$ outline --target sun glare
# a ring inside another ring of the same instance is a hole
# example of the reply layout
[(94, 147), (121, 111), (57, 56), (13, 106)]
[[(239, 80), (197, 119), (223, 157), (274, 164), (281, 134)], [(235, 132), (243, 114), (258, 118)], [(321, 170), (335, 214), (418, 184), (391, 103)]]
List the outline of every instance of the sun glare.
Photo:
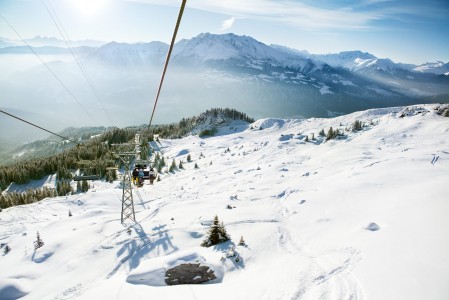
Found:
[(86, 16), (92, 16), (98, 14), (103, 9), (104, 9), (107, 4), (108, 0), (71, 0), (72, 5), (82, 14)]

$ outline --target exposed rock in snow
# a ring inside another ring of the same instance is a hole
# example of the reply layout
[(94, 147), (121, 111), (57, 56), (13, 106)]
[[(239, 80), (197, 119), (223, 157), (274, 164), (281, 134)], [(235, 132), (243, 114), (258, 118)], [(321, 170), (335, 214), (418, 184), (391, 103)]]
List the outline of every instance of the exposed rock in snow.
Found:
[(197, 284), (213, 280), (217, 278), (214, 274), (214, 270), (211, 269), (207, 266), (203, 266), (198, 263), (183, 263), (167, 270), (166, 269), (165, 277), (166, 275), (165, 281), (168, 285), (191, 284)]

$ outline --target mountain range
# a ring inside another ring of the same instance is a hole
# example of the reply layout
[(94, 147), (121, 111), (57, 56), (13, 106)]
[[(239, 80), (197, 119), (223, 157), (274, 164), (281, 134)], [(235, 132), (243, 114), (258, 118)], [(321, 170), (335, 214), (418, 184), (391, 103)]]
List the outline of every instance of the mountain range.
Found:
[[(370, 108), (445, 101), (449, 100), (449, 63), (434, 62), (417, 65), (396, 63), (387, 58), (379, 58), (372, 54), (360, 51), (347, 51), (334, 54), (315, 54), (278, 45), (267, 45), (248, 36), (203, 33), (193, 38), (178, 41), (174, 48), (163, 91), (163, 100), (159, 109), (164, 118), (156, 121), (164, 123), (178, 120), (182, 117), (193, 115), (212, 107), (234, 107), (256, 118), (301, 116), (306, 117), (327, 117)], [(168, 48), (166, 43), (154, 42), (132, 44), (112, 42), (96, 47), (87, 43), (76, 46), (84, 64), (90, 71), (99, 93), (105, 95), (105, 102), (112, 115), (122, 114), (124, 126), (147, 122), (148, 109), (148, 99), (154, 96)], [(12, 94), (11, 101), (3, 106), (16, 108), (23, 99), (35, 98), (37, 89), (43, 106), (46, 102), (51, 111), (55, 111), (54, 100), (72, 105), (74, 101), (62, 90), (44, 67), (40, 66), (11, 75), (9, 79), (0, 83), (0, 89)], [(69, 87), (74, 86), (77, 94), (90, 112), (99, 116), (99, 106), (88, 89), (76, 65), (72, 62), (47, 62)], [(69, 49), (52, 46), (34, 48), (44, 54), (61, 54)], [(0, 55), (25, 53), (24, 47), (0, 47)], [(55, 45), (55, 39), (39, 39), (51, 41)], [(74, 125), (70, 122), (61, 128)]]
[[(359, 70), (369, 67), (377, 67), (382, 66), (393, 67), (411, 71), (423, 73), (444, 74), (449, 72), (449, 62), (445, 63), (441, 61), (431, 62), (426, 62), (418, 65), (414, 64), (395, 63), (391, 60), (387, 58), (381, 59), (369, 53), (356, 50), (330, 54), (312, 54), (305, 50), (298, 50), (279, 45), (272, 44), (267, 47), (291, 54), (294, 56), (300, 56), (323, 62), (334, 67), (343, 67), (353, 71)], [(265, 45), (249, 37), (239, 36), (233, 34), (217, 35), (207, 33), (203, 33), (190, 40), (182, 40), (177, 43), (176, 49), (179, 54), (185, 46), (192, 47), (193, 41), (205, 44), (195, 50), (203, 51), (194, 54), (197, 56), (202, 56), (203, 60), (214, 59), (219, 59), (220, 56), (229, 58), (229, 48), (223, 44), (230, 43), (236, 45), (235, 41), (242, 39), (247, 39), (248, 43), (244, 46), (251, 46), (253, 50)], [(120, 48), (125, 49), (127, 44), (129, 52), (131, 48), (140, 49), (144, 49), (151, 55), (155, 55), (157, 51), (163, 51), (162, 55), (165, 55), (168, 45), (162, 42), (157, 42), (129, 44), (113, 42), (107, 43), (102, 41), (92, 40), (81, 40), (79, 41), (71, 41), (71, 44), (76, 47), (88, 47), (97, 49), (104, 48), (98, 52), (109, 51), (114, 48)], [(36, 37), (24, 40), (33, 47), (50, 47), (65, 48), (66, 44), (64, 41), (53, 37), (48, 37), (36, 36)], [(22, 48), (23, 42), (6, 38), (0, 37), (0, 48), (3, 53), (17, 53), (18, 49)], [(56, 53), (61, 53), (65, 50), (60, 49), (59, 51), (55, 49)], [(225, 51), (220, 54), (220, 49)], [(236, 49), (230, 51), (235, 53)], [(215, 53), (210, 53), (211, 49)], [(254, 56), (256, 59), (259, 55)], [(157, 56), (161, 56), (160, 52)]]

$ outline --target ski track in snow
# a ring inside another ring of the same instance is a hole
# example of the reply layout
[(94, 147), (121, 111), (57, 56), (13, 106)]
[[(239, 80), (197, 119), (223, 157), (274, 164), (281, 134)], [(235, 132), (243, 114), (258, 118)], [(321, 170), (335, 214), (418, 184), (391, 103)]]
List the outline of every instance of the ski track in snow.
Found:
[[(343, 249), (329, 250), (320, 255), (312, 256), (307, 253), (307, 244), (298, 245), (292, 237), (288, 226), (284, 225), (293, 214), (291, 214), (282, 200), (279, 203), (280, 224), (278, 227), (278, 245), (282, 252), (292, 256), (292, 265), (295, 261), (307, 261), (308, 268), (306, 272), (297, 274), (298, 280), (302, 284), (294, 291), (290, 292), (292, 299), (327, 299), (330, 294), (336, 299), (349, 300), (364, 299), (362, 289), (354, 277), (350, 274), (355, 265), (361, 258), (360, 251), (350, 248)], [(286, 194), (284, 190), (282, 197), (287, 198), (291, 192)], [(313, 290), (318, 289), (318, 294)], [(341, 257), (344, 257), (343, 262)]]

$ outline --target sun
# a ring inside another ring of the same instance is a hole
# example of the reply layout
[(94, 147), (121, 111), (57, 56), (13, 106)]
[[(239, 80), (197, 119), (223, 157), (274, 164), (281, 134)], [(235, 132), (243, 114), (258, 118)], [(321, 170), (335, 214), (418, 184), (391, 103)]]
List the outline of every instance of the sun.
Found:
[(93, 16), (99, 13), (103, 9), (105, 8), (108, 2), (108, 0), (70, 0), (71, 3), (75, 8), (77, 10), (82, 14), (86, 16)]

